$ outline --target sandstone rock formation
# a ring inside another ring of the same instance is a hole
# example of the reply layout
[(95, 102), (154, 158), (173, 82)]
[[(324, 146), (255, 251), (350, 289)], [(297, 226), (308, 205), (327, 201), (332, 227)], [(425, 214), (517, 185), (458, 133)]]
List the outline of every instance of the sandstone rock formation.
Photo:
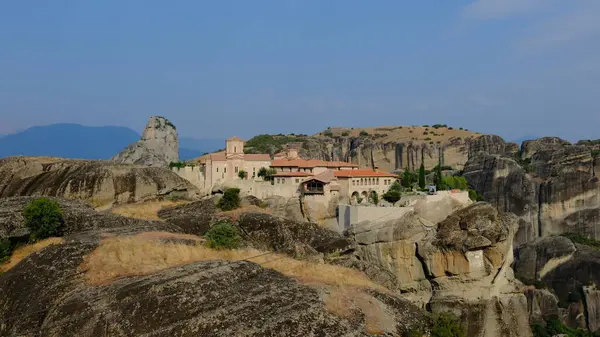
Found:
[[(100, 282), (85, 275), (98, 267), (108, 268), (102, 276), (121, 268), (136, 271), (136, 265), (121, 265), (122, 259), (134, 256), (146, 258), (159, 249), (170, 249), (168, 256), (176, 259), (178, 249), (197, 244), (194, 240), (182, 240), (179, 247), (170, 242), (160, 243), (169, 238), (184, 237), (180, 228), (169, 223), (130, 219), (96, 212), (79, 202), (58, 200), (65, 211), (65, 218), (70, 234), (62, 244), (49, 246), (31, 255), (0, 276), (0, 336), (47, 336), (51, 337), (124, 336), (336, 336), (404, 335), (414, 326), (429, 323), (428, 315), (407, 301), (390, 294), (374, 290), (354, 292), (349, 303), (359, 303), (358, 307), (344, 307), (346, 298), (331, 298), (345, 294), (334, 287), (317, 285), (313, 280), (310, 286), (272, 269), (247, 261), (205, 260), (156, 268), (151, 272), (127, 274)], [(21, 222), (18, 214), (30, 198), (2, 199), (0, 218), (2, 226)], [(128, 252), (130, 241), (145, 237), (143, 247), (145, 254)], [(104, 258), (112, 264), (108, 266), (89, 264), (100, 254), (115, 254)], [(103, 246), (108, 242), (116, 242), (112, 246)], [(98, 250), (101, 246), (111, 250)]]
[(420, 301), (434, 312), (450, 311), (461, 317), (468, 326), (469, 336), (530, 336), (526, 296), (521, 291), (522, 284), (514, 278), (511, 266), (513, 259), (512, 240), (517, 227), (517, 219), (513, 215), (499, 212), (489, 203), (476, 203), (451, 214), (437, 225), (422, 218), (412, 211), (399, 219), (360, 223), (349, 230), (348, 234), (357, 244), (354, 256), (361, 261), (366, 261), (385, 269), (396, 277), (399, 290), (414, 301)]
[(443, 126), (438, 128), (421, 126), (396, 126), (392, 127), (362, 128), (347, 129), (343, 128), (332, 128), (312, 136), (287, 136), (279, 137), (284, 141), (290, 141), (282, 145), (275, 135), (277, 143), (267, 150), (264, 146), (259, 149), (252, 149), (252, 139), (247, 144), (246, 150), (251, 152), (278, 151), (281, 146), (298, 148), (301, 158), (341, 161), (347, 161), (358, 164), (364, 167), (378, 167), (382, 170), (390, 172), (399, 169), (419, 170), (420, 164), (424, 162), (426, 169), (431, 169), (441, 162), (443, 166), (450, 166), (457, 170), (461, 170), (471, 153), (482, 151), (501, 154), (517, 152), (519, 146), (511, 143), (507, 144), (498, 136), (481, 135), (470, 131)]
[(519, 231), (516, 237), (516, 244), (519, 245), (540, 237), (567, 232), (574, 232), (600, 239), (598, 227), (600, 223), (600, 184), (596, 175), (596, 162), (589, 147), (581, 145), (573, 145), (563, 140), (549, 137), (523, 143), (520, 155), (512, 157), (482, 152), (473, 155), (465, 165), (464, 174), (469, 184), (500, 210), (516, 214), (520, 219)]
[(544, 287), (548, 290), (538, 289), (530, 290), (528, 297), (532, 321), (543, 319), (559, 319), (570, 327), (587, 329), (593, 332), (600, 330), (600, 291), (597, 290), (597, 286), (600, 282), (600, 253), (597, 249), (580, 244), (575, 244), (568, 238), (559, 236), (539, 238), (522, 246), (516, 251), (515, 268), (516, 276), (537, 287)]
[(97, 207), (102, 208), (109, 207), (113, 205), (146, 200), (173, 195), (188, 198), (195, 198), (199, 193), (198, 189), (186, 180), (178, 176), (167, 168), (156, 168), (144, 166), (128, 165), (105, 161), (74, 160), (57, 158), (35, 157), (8, 157), (0, 159), (0, 197), (23, 196), (51, 196), (85, 200)]
[(178, 135), (175, 127), (170, 121), (163, 117), (155, 116), (150, 118), (143, 132), (142, 137), (139, 141), (131, 144), (110, 160), (121, 163), (144, 165), (159, 167), (167, 167), (170, 163), (179, 161), (179, 146)]

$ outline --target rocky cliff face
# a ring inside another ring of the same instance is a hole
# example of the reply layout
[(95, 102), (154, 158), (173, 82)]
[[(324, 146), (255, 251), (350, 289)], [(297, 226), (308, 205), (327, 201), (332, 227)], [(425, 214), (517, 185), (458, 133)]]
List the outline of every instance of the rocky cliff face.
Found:
[[(299, 149), (299, 153), (302, 158), (352, 162), (365, 167), (378, 167), (382, 170), (390, 172), (399, 169), (417, 170), (423, 161), (426, 169), (431, 169), (439, 163), (460, 170), (464, 165), (471, 154), (480, 151), (501, 154), (517, 152), (518, 148), (516, 144), (506, 144), (499, 136), (483, 135), (470, 131), (443, 126), (428, 127), (424, 126), (398, 126), (392, 127), (363, 128), (359, 129), (333, 128), (312, 136), (274, 136), (273, 142), (291, 140), (283, 144), (278, 143), (271, 146), (262, 146), (259, 150), (249, 147), (245, 150), (251, 152), (277, 151), (284, 147), (295, 147)], [(257, 143), (250, 140), (247, 144)]]
[(178, 135), (175, 127), (170, 121), (163, 117), (155, 117), (150, 118), (139, 141), (128, 146), (123, 151), (112, 158), (111, 160), (121, 163), (145, 165), (159, 167), (167, 167), (170, 163), (179, 161), (179, 146)]
[(28, 157), (10, 157), (0, 159), (0, 197), (23, 196), (51, 196), (85, 200), (97, 207), (103, 208), (118, 204), (140, 201), (171, 195), (175, 195), (187, 198), (193, 198), (200, 193), (196, 187), (167, 168), (161, 168), (120, 164), (108, 161), (72, 160), (57, 158)]
[(470, 154), (480, 151), (503, 154), (507, 152), (515, 151), (516, 147), (500, 142), (498, 136), (486, 136), (472, 135), (465, 138), (453, 137), (437, 142), (416, 139), (412, 140), (401, 139), (395, 140), (384, 140), (380, 138), (356, 137), (343, 137), (330, 140), (319, 138), (319, 141), (309, 142), (305, 150), (300, 152), (303, 157), (330, 160), (339, 160), (353, 162), (365, 167), (376, 167), (389, 172), (399, 169), (417, 170), (423, 161), (426, 169), (432, 169), (441, 162), (443, 166), (449, 166), (460, 171), (468, 159)]
[[(596, 288), (600, 281), (600, 251), (594, 248), (572, 242), (568, 237), (555, 236), (535, 239), (516, 250), (515, 271), (518, 278), (535, 285), (538, 289), (529, 289), (528, 294), (529, 307), (532, 322), (548, 319), (559, 319), (570, 327), (587, 329), (593, 332), (600, 330), (600, 291)], [(541, 286), (548, 289), (539, 289)]]
[(524, 294), (520, 293), (522, 285), (514, 279), (511, 264), (513, 260), (512, 240), (517, 227), (517, 219), (512, 215), (499, 212), (489, 203), (476, 203), (453, 213), (437, 225), (426, 220), (411, 212), (398, 219), (358, 224), (347, 233), (357, 244), (355, 255), (357, 259), (377, 265), (395, 276), (399, 290), (409, 298), (428, 306), (433, 312), (452, 311), (468, 325), (468, 336), (530, 336), (527, 314), (527, 302)]
[(524, 142), (519, 155), (511, 157), (480, 152), (471, 156), (464, 169), (464, 175), (469, 183), (491, 203), (500, 210), (515, 213), (520, 219), (519, 231), (516, 237), (516, 244), (522, 244), (537, 237), (568, 232), (574, 232), (600, 239), (598, 227), (600, 223), (600, 186), (596, 174), (598, 170), (590, 148), (582, 145), (573, 145), (557, 138), (542, 138), (537, 140)]

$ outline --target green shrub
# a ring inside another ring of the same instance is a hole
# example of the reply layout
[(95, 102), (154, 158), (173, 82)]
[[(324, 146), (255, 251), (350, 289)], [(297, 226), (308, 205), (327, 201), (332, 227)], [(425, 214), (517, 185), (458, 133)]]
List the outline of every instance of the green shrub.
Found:
[(347, 131), (343, 131), (341, 135), (344, 137), (350, 136), (348, 135), (351, 134)]
[(175, 167), (179, 169), (183, 168), (187, 166), (187, 164), (183, 162), (172, 162), (169, 164), (169, 168), (171, 168), (171, 169)]
[(582, 235), (578, 233), (564, 233), (560, 235), (571, 240), (572, 242), (584, 245), (595, 248), (596, 249), (600, 249), (600, 241)]
[(223, 211), (228, 211), (236, 209), (240, 207), (240, 199), (239, 195), (240, 189), (238, 188), (230, 188), (225, 190), (223, 197), (220, 199), (217, 206)]
[(472, 189), (468, 189), (469, 198), (473, 201), (484, 201), (484, 200), (483, 196), (476, 191), (477, 190)]
[(267, 208), (269, 205), (269, 203), (265, 201), (261, 201), (259, 204), (259, 207), (263, 209)]
[(25, 226), (30, 230), (30, 237), (32, 241), (43, 239), (50, 237), (63, 235), (64, 227), (64, 222), (62, 212), (58, 203), (55, 201), (48, 198), (39, 198), (30, 202), (23, 211), (23, 215), (25, 219)]
[(367, 136), (370, 134), (365, 131), (360, 131), (359, 135), (362, 136)]
[(207, 246), (214, 249), (235, 249), (239, 247), (241, 242), (241, 237), (237, 228), (234, 224), (224, 221), (225, 222), (220, 222), (212, 226), (209, 231), (204, 235), (207, 240)]
[(10, 258), (12, 251), (12, 247), (11, 243), (9, 239), (1, 239), (0, 242), (0, 263), (2, 263), (6, 261)]
[(446, 177), (442, 177), (442, 182), (444, 186), (448, 189), (455, 189), (466, 190), (468, 189), (468, 185), (465, 177), (459, 176), (444, 176)]
[(581, 329), (570, 328), (563, 323), (557, 319), (550, 319), (545, 321), (545, 326), (539, 323), (532, 325), (532, 331), (534, 337), (550, 337), (560, 335), (565, 335), (569, 337), (591, 337), (598, 336), (598, 332), (594, 333)]
[(592, 157), (595, 158), (599, 156), (600, 156), (600, 149), (594, 149), (596, 150), (592, 150)]
[(238, 173), (238, 177), (241, 179), (246, 179), (247, 177), (247, 172), (244, 170), (240, 170)]
[(422, 126), (428, 128), (429, 126), (430, 125), (426, 124)]
[(328, 131), (323, 132), (323, 135), (327, 137), (333, 137), (333, 133), (331, 131), (327, 130)]
[(466, 328), (454, 315), (449, 313), (439, 313), (435, 318), (433, 327), (431, 331), (431, 337), (467, 337)]
[(429, 137), (428, 137), (423, 140), (427, 141), (431, 141), (433, 139)]
[(394, 181), (394, 182), (390, 187), (387, 192), (382, 195), (384, 196), (382, 196), (384, 200), (393, 204), (394, 204), (401, 199), (401, 194), (402, 188), (401, 184), (397, 181)]

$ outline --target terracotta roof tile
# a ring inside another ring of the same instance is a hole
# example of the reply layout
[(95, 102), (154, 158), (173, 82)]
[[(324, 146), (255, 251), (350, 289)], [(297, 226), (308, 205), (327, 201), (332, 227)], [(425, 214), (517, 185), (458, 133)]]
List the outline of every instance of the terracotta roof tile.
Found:
[(292, 160), (273, 160), (270, 166), (277, 167), (300, 167), (304, 168), (325, 167), (333, 168), (338, 167), (357, 167), (360, 165), (345, 162), (316, 160), (314, 159), (309, 160), (297, 159)]
[(370, 170), (372, 169), (360, 169), (356, 170), (338, 170), (334, 172), (335, 177), (349, 178), (354, 177), (383, 177), (398, 178), (397, 175), (385, 172)]
[(244, 160), (247, 161), (271, 161), (270, 155), (268, 154), (245, 154), (244, 156)]
[(308, 172), (282, 172), (284, 173), (279, 173), (272, 175), (275, 177), (305, 177), (312, 176), (312, 174)]

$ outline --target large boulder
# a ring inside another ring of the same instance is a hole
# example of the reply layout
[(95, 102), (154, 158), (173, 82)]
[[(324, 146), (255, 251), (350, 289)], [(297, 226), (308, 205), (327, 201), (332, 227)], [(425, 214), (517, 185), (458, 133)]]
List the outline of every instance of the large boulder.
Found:
[(25, 196), (49, 196), (85, 200), (99, 208), (107, 208), (114, 205), (155, 199), (163, 197), (172, 196), (187, 198), (196, 198), (199, 194), (198, 189), (189, 182), (168, 169), (134, 165), (117, 164), (109, 161), (97, 161), (39, 157), (9, 157), (0, 159), (0, 197)]
[(243, 213), (239, 219), (238, 224), (244, 237), (250, 245), (260, 249), (286, 253), (297, 257), (320, 254), (329, 254), (347, 249), (351, 245), (350, 241), (338, 233), (324, 228), (314, 223), (293, 221), (267, 214), (261, 213)]
[[(511, 266), (513, 259), (513, 237), (517, 228), (517, 218), (513, 215), (501, 212), (488, 203), (480, 202), (455, 211), (437, 225), (421, 217), (416, 212), (409, 212), (398, 219), (360, 223), (350, 228), (346, 234), (356, 243), (354, 255), (358, 261), (365, 261), (395, 275), (397, 288), (408, 297), (435, 312), (450, 311), (459, 316), (468, 327), (469, 335), (486, 336), (530, 336), (527, 301), (522, 291), (522, 284), (514, 278)], [(372, 277), (386, 275), (382, 273), (366, 274)]]
[(152, 116), (149, 120), (139, 141), (131, 144), (118, 154), (114, 156), (111, 160), (120, 163), (135, 164), (162, 167), (167, 167), (170, 163), (179, 161), (179, 144), (178, 135), (175, 127), (168, 119), (158, 116)]

